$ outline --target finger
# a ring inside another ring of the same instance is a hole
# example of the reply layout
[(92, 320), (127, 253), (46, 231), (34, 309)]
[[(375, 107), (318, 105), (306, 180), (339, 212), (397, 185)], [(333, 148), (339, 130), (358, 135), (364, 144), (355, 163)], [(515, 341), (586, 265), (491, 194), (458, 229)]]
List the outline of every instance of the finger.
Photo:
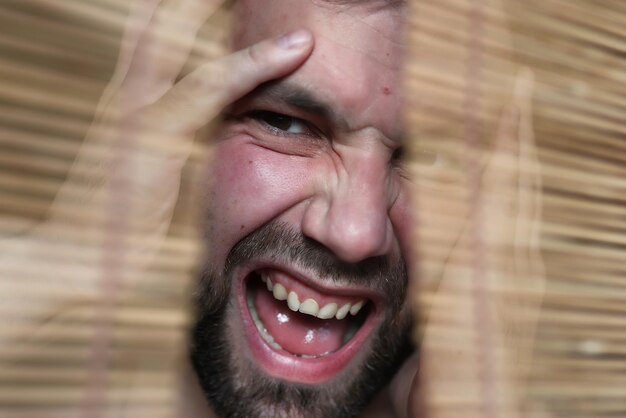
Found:
[(516, 85), (517, 106), (520, 110), (520, 122), (519, 131), (520, 153), (519, 158), (520, 162), (519, 199), (520, 204), (518, 218), (524, 223), (518, 226), (517, 235), (523, 240), (519, 244), (524, 245), (529, 249), (538, 248), (539, 233), (538, 229), (541, 216), (541, 179), (532, 123), (532, 104), (533, 74), (527, 68), (520, 72)]
[(534, 145), (534, 141), (530, 119), (531, 115), (528, 113), (531, 111), (529, 103), (532, 87), (532, 82), (530, 73), (521, 71), (517, 78), (515, 89), (515, 101), (520, 113), (520, 120), (518, 134), (519, 149), (518, 162), (520, 169), (518, 184), (518, 207), (516, 231), (516, 248), (521, 248), (528, 247), (530, 237), (529, 233), (528, 223), (531, 219), (530, 217), (534, 210), (532, 202), (533, 184), (533, 180), (530, 163), (531, 163), (531, 149)]
[(136, 0), (133, 4), (126, 24), (124, 34), (122, 40), (118, 59), (111, 82), (108, 85), (103, 94), (99, 104), (99, 114), (108, 105), (122, 83), (127, 74), (139, 39), (151, 20), (153, 14), (161, 0)]
[[(524, 69), (519, 73), (516, 85), (516, 100), (520, 113), (519, 141), (520, 145), (520, 169), (517, 224), (515, 234), (516, 268), (519, 272), (527, 295), (524, 299), (521, 312), (523, 316), (522, 320), (525, 325), (524, 333), (521, 337), (526, 339), (526, 347), (532, 347), (536, 322), (539, 312), (539, 306), (545, 277), (540, 252), (539, 243), (541, 216), (541, 180), (532, 124), (532, 103), (533, 75), (530, 70)], [(527, 364), (527, 357), (532, 355), (529, 348), (522, 354), (522, 364)], [(528, 371), (520, 370), (521, 375), (525, 376)]]
[(133, 56), (128, 73), (124, 82), (124, 86), (130, 97), (140, 106), (153, 102), (172, 86), (187, 58), (195, 40), (197, 31), (208, 18), (221, 4), (223, 0), (163, 0), (155, 12), (149, 24), (139, 38)]
[(156, 103), (146, 110), (148, 127), (151, 121), (158, 121), (160, 130), (176, 135), (192, 134), (211, 120), (227, 105), (240, 98), (264, 82), (284, 76), (291, 72), (304, 62), (313, 49), (313, 38), (310, 32), (303, 30), (293, 32), (275, 39), (266, 40), (231, 55), (218, 61), (206, 64), (197, 69), (178, 83)]
[[(515, 259), (517, 271), (520, 271), (529, 287), (535, 285), (534, 279), (542, 276), (536, 274), (542, 265), (538, 256), (539, 242), (539, 231), (541, 216), (541, 181), (532, 125), (532, 102), (533, 76), (531, 72), (525, 69), (518, 75), (515, 89), (516, 105), (520, 111), (520, 120), (518, 134), (519, 150), (519, 164), (520, 168), (518, 184), (518, 210), (516, 218), (515, 243), (516, 255)], [(535, 290), (531, 288), (527, 290)]]
[(142, 33), (144, 32), (150, 21), (161, 0), (138, 0), (134, 1), (126, 24), (116, 68), (116, 73), (122, 73), (121, 75), (125, 76), (130, 65), (132, 57), (134, 53)]
[(511, 240), (510, 231), (513, 231), (517, 209), (517, 203), (519, 164), (519, 141), (518, 137), (519, 125), (519, 110), (514, 101), (506, 106), (499, 121), (494, 144), (482, 177), (483, 196), (485, 200), (485, 210), (487, 214), (486, 218), (491, 220), (486, 226), (488, 232), (489, 244), (493, 246), (491, 250), (503, 250)]

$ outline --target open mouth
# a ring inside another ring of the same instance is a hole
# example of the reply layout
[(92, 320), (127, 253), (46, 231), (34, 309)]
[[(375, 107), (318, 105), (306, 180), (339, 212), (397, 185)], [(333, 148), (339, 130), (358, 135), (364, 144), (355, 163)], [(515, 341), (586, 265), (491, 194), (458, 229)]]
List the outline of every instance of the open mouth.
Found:
[(275, 268), (262, 268), (251, 272), (244, 279), (241, 293), (246, 329), (246, 333), (256, 360), (265, 370), (276, 377), (308, 383), (315, 383), (329, 378), (342, 370), (355, 356), (373, 329), (377, 318), (375, 304), (367, 294), (351, 294), (349, 290), (335, 291), (311, 287), (293, 276)]

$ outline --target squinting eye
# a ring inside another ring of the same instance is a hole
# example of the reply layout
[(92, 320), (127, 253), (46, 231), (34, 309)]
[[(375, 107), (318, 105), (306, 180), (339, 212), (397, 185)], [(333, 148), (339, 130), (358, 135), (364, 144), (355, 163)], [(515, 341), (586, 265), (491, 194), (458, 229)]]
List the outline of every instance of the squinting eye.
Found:
[(265, 124), (271, 129), (280, 132), (278, 133), (299, 134), (308, 134), (311, 130), (304, 121), (300, 120), (300, 119), (268, 111), (257, 111), (249, 114), (249, 116)]

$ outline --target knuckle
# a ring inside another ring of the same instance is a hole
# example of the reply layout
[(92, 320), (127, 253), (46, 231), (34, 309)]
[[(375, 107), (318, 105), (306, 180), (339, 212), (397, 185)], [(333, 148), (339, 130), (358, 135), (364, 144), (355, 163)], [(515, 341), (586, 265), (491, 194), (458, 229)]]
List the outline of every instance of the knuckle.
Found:
[(262, 67), (266, 60), (266, 54), (263, 50), (262, 45), (256, 44), (251, 46), (246, 49), (247, 57), (251, 64), (255, 67)]

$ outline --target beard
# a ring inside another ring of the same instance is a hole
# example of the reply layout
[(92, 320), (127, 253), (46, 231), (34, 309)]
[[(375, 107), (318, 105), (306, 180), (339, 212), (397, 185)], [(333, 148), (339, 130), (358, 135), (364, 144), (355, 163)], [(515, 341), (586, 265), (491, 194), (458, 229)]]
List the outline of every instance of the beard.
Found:
[[(339, 418), (356, 417), (377, 392), (388, 383), (395, 372), (412, 350), (410, 340), (411, 316), (405, 306), (408, 280), (406, 265), (400, 256), (395, 262), (386, 257), (373, 257), (358, 263), (346, 263), (338, 259), (326, 248), (282, 223), (273, 221), (252, 232), (237, 243), (228, 254), (223, 272), (218, 272), (208, 266), (203, 270), (194, 299), (198, 312), (198, 318), (192, 330), (191, 360), (206, 398), (219, 417), (243, 418), (268, 417)], [(361, 355), (330, 381), (314, 385), (291, 382), (267, 375), (245, 355), (237, 355), (233, 327), (237, 326), (231, 313), (238, 307), (232, 287), (233, 269), (263, 256), (306, 268), (321, 277), (331, 277), (346, 284), (355, 284), (381, 291), (385, 296), (385, 313), (367, 348), (368, 352)]]

